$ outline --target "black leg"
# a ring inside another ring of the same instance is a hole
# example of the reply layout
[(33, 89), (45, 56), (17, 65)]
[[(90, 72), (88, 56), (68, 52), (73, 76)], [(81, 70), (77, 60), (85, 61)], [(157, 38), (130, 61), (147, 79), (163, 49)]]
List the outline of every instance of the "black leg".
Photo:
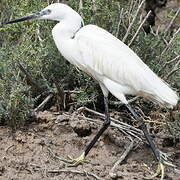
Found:
[(93, 146), (97, 141), (99, 138), (108, 127), (109, 127), (110, 123), (109, 109), (108, 106), (108, 97), (105, 97), (104, 95), (104, 99), (105, 113), (105, 120), (102, 126), (95, 136), (86, 148), (85, 151), (85, 156), (87, 155)]
[(127, 107), (134, 117), (134, 118), (140, 122), (140, 126), (143, 132), (145, 137), (148, 142), (157, 161), (160, 161), (160, 154), (158, 149), (155, 145), (153, 141), (150, 136), (145, 123), (146, 122), (142, 121), (144, 120), (139, 117), (138, 116), (135, 112), (131, 107), (129, 104), (126, 104)]

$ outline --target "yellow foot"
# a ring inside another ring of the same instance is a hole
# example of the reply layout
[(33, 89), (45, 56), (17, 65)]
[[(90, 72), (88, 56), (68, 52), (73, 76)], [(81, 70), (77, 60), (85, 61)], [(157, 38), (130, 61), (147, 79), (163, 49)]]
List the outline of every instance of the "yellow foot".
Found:
[(164, 179), (165, 165), (173, 167), (177, 167), (175, 165), (167, 161), (161, 161), (163, 162), (159, 162), (158, 167), (154, 175), (151, 176), (145, 179), (153, 179), (158, 176), (161, 175), (161, 176), (160, 180), (163, 180)]
[(70, 156), (68, 156), (68, 159), (70, 159), (65, 161), (65, 162), (70, 164), (71, 165), (67, 165), (69, 166), (73, 167), (71, 166), (77, 166), (82, 163), (84, 162), (88, 162), (89, 161), (85, 160), (85, 152), (84, 152), (77, 158), (75, 158), (75, 159)]

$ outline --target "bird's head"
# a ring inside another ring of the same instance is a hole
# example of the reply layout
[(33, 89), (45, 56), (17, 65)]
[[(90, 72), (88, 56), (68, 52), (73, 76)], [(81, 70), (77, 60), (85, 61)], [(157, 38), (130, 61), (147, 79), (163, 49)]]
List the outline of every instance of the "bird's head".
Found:
[(60, 21), (66, 18), (71, 17), (71, 15), (75, 16), (79, 16), (80, 17), (77, 12), (75, 12), (72, 8), (65, 4), (59, 3), (55, 3), (48, 6), (42, 10), (36, 13), (32, 14), (28, 16), (26, 16), (12, 20), (11, 20), (5, 23), (8, 24), (10, 24), (27, 20), (34, 19), (47, 19), (51, 20)]

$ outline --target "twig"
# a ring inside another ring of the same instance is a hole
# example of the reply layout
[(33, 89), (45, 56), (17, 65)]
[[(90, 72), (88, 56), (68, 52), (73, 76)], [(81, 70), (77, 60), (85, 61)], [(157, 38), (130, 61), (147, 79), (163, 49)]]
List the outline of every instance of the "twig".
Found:
[(53, 96), (52, 92), (51, 94), (48, 95), (44, 100), (38, 107), (34, 109), (35, 114), (36, 113), (41, 110), (43, 109), (43, 108), (47, 103)]
[(165, 33), (168, 32), (168, 31), (172, 25), (175, 19), (178, 15), (180, 11), (180, 8), (179, 8), (176, 13), (173, 17), (168, 26), (165, 30)]
[[(127, 135), (128, 134), (140, 140), (141, 142), (142, 140), (141, 136), (143, 135), (133, 130), (128, 127), (124, 126), (120, 124), (116, 124), (116, 123), (111, 121), (111, 122), (110, 126), (116, 128), (123, 133)], [(90, 118), (83, 116), (78, 115), (79, 118), (83, 118), (89, 121), (94, 122), (98, 124), (100, 124), (100, 121), (99, 121), (95, 119)]]
[(130, 46), (138, 34), (141, 28), (149, 16), (151, 12), (150, 10), (143, 20), (139, 26), (136, 32), (131, 40), (128, 45), (129, 46)]
[(128, 36), (132, 26), (133, 25), (138, 14), (140, 9), (144, 3), (146, 1), (144, 0), (143, 0), (140, 5), (139, 5), (135, 15), (134, 16), (134, 17), (128, 28), (124, 37), (122, 41), (122, 42), (126, 42), (125, 41)]
[(64, 158), (62, 158), (60, 157), (55, 155), (52, 150), (48, 147), (47, 149), (52, 156), (54, 158), (59, 160), (60, 161), (66, 162), (68, 161)]
[(93, 2), (92, 7), (92, 9), (94, 15), (97, 11), (96, 0), (92, 0), (92, 4)]
[(55, 78), (53, 78), (53, 81), (55, 85), (58, 92), (58, 95), (57, 99), (59, 103), (60, 106), (61, 104), (63, 108), (61, 109), (65, 109), (66, 108), (65, 97), (65, 93), (63, 87), (61, 87), (57, 81), (56, 82)]
[(129, 143), (126, 147), (126, 149), (123, 153), (118, 161), (116, 161), (116, 162), (112, 168), (111, 169), (109, 173), (109, 174), (112, 178), (116, 176), (116, 174), (114, 172), (115, 168), (120, 164), (122, 163), (122, 162), (128, 155), (133, 148), (134, 144), (134, 141), (130, 138), (131, 141), (130, 144)]
[(15, 146), (13, 145), (9, 146), (5, 151), (7, 154), (9, 150), (10, 149)]
[[(120, 25), (122, 20), (123, 10), (125, 9), (122, 8), (120, 12), (119, 19), (119, 20), (116, 33), (116, 37), (118, 37)], [(120, 7), (119, 2), (118, 4), (119, 9)]]
[(26, 76), (27, 81), (32, 85), (30, 86), (32, 86), (37, 90), (41, 92), (42, 90), (42, 88), (35, 82), (31, 76), (25, 69), (18, 60), (17, 62), (20, 69)]
[(95, 174), (90, 172), (84, 171), (86, 170), (81, 171), (75, 170), (48, 170), (45, 172), (50, 173), (59, 173), (57, 174), (64, 173), (71, 173), (78, 174), (83, 176), (87, 176), (85, 177), (90, 176), (97, 180), (101, 180), (103, 179), (99, 177)]
[(176, 32), (175, 32), (167, 45), (162, 52), (160, 56), (161, 58), (163, 54), (168, 50), (176, 36), (180, 31), (180, 26)]
[(177, 71), (180, 70), (180, 67), (178, 67), (180, 63), (180, 61), (178, 61), (172, 70), (172, 71), (167, 74), (163, 79), (166, 80), (171, 76)]
[(130, 3), (128, 11), (128, 16), (132, 15), (131, 14), (131, 12), (133, 8), (132, 9), (134, 1), (135, 0), (131, 0), (133, 1), (130, 1)]
[(83, 0), (80, 0), (79, 3), (79, 10), (77, 11), (81, 11), (81, 10), (83, 7)]
[[(111, 117), (110, 118), (111, 120), (116, 123), (120, 124), (122, 126), (126, 127), (126, 128), (134, 130), (141, 134), (143, 132), (141, 130), (127, 124), (119, 121)], [(103, 118), (105, 118), (105, 115), (96, 111), (90, 109), (86, 107), (81, 107), (76, 111), (80, 111), (85, 110), (89, 112), (99, 116)]]
[(34, 164), (30, 164), (39, 168), (37, 169), (34, 168), (34, 171), (46, 171), (48, 173), (58, 174), (63, 173), (70, 173), (79, 174), (83, 176), (90, 176), (97, 180), (101, 180), (103, 179), (99, 177), (95, 174), (90, 172), (88, 172), (84, 170), (83, 171), (73, 170), (67, 169), (67, 170), (65, 169), (51, 170), (44, 169), (40, 167), (41, 166)]
[(78, 90), (79, 91), (73, 90), (64, 90), (64, 93), (78, 93), (76, 94), (81, 93), (85, 92), (84, 91)]
[(171, 60), (164, 63), (164, 64), (160, 70), (159, 69), (158, 74), (162, 72), (161, 71), (165, 69), (167, 65), (179, 59), (180, 57), (180, 55), (177, 56)]

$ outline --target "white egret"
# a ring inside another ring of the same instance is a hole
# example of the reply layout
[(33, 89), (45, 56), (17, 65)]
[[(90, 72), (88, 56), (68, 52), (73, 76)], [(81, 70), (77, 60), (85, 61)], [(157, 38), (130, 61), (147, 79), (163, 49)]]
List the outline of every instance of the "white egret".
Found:
[[(55, 25), (52, 31), (53, 38), (57, 47), (62, 55), (71, 63), (94, 78), (99, 84), (102, 90), (104, 96), (105, 112), (105, 120), (101, 128), (79, 158), (72, 160), (72, 163), (79, 163), (85, 160), (85, 158), (102, 133), (107, 129), (110, 124), (110, 119), (108, 107), (108, 96), (109, 92), (125, 104), (134, 117), (141, 122), (141, 127), (156, 159), (159, 163), (159, 167), (161, 168), (162, 177), (163, 179), (164, 173), (163, 164), (170, 164), (164, 157), (160, 151), (155, 145), (150, 136), (146, 127), (145, 123), (141, 120), (128, 103), (125, 95), (129, 94), (134, 95), (142, 96), (151, 100), (157, 102), (161, 105), (171, 108), (177, 104), (178, 98), (177, 94), (162, 80), (153, 72), (150, 69), (129, 47), (105, 30), (95, 25), (88, 25), (81, 27), (83, 23), (83, 20), (81, 16), (69, 6), (61, 3), (54, 3), (37, 13), (10, 21), (5, 24), (9, 24), (32, 19), (47, 19), (60, 22)], [(157, 173), (161, 173), (159, 169)]]

